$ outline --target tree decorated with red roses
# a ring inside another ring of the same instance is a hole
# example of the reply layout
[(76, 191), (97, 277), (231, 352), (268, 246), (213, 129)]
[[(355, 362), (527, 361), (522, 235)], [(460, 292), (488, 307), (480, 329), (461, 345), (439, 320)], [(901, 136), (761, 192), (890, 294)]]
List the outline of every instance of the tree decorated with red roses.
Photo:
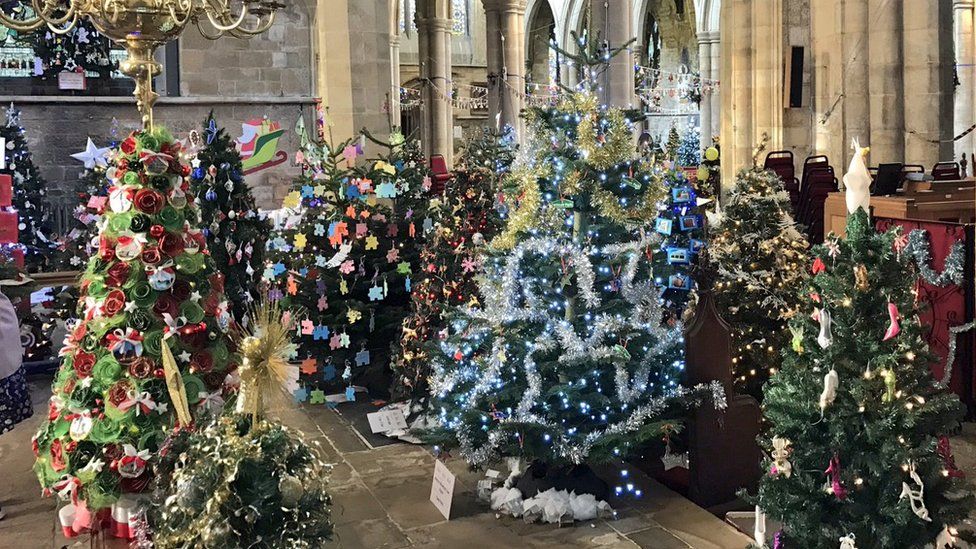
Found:
[(110, 184), (96, 255), (90, 259), (79, 288), (78, 323), (71, 327), (60, 354), (64, 359), (53, 385), (48, 417), (34, 439), (35, 469), (45, 493), (55, 493), (70, 504), (60, 513), (63, 525), (76, 531), (92, 525), (94, 510), (130, 505), (149, 484), (151, 469), (160, 446), (174, 425), (188, 423), (193, 413), (220, 400), (227, 373), (235, 368), (235, 351), (229, 338), (230, 316), (223, 292), (223, 277), (213, 267), (189, 185), (190, 167), (183, 162), (181, 146), (164, 129), (131, 134), (112, 154), (106, 176)]

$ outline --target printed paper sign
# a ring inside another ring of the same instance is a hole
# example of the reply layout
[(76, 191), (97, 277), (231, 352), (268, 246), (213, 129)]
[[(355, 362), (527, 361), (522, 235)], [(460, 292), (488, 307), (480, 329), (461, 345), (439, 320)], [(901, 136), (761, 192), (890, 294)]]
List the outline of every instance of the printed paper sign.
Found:
[(436, 460), (431, 493), (430, 500), (446, 519), (450, 521), (450, 515), (456, 478), (440, 460)]
[(372, 433), (385, 433), (392, 430), (403, 430), (407, 429), (407, 425), (402, 409), (392, 409), (366, 414)]

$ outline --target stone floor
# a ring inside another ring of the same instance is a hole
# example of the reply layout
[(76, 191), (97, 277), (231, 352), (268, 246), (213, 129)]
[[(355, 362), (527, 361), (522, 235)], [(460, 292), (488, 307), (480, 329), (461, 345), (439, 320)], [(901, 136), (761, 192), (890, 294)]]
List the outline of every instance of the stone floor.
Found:
[[(406, 444), (396, 444), (374, 448), (340, 415), (324, 406), (297, 408), (284, 415), (283, 420), (320, 443), (325, 459), (334, 464), (331, 485), (336, 536), (333, 546), (348, 548), (388, 549), (413, 547), (520, 548), (568, 547), (717, 549), (746, 547), (750, 540), (719, 519), (630, 467), (630, 478), (644, 494), (640, 499), (629, 498), (611, 501), (618, 514), (617, 519), (588, 521), (570, 527), (530, 524), (507, 517), (499, 518), (477, 499), (473, 491), (482, 474), (468, 471), (461, 459), (451, 459), (446, 463), (458, 478), (451, 521), (445, 521), (429, 501), (434, 459), (425, 448)], [(43, 416), (49, 379), (33, 379), (36, 416), (0, 438), (0, 502), (9, 515), (0, 522), (0, 549), (43, 548), (126, 547), (116, 540), (63, 538), (54, 521), (55, 501), (40, 498), (37, 482), (31, 470), (30, 437)], [(962, 434), (953, 441), (959, 467), (976, 475), (976, 426), (967, 423)], [(603, 471), (609, 477), (614, 471)]]
[[(461, 459), (451, 459), (446, 464), (458, 476), (451, 521), (446, 521), (428, 500), (435, 458), (424, 448), (403, 443), (373, 448), (338, 413), (323, 406), (296, 408), (282, 419), (320, 443), (325, 459), (334, 464), (331, 482), (336, 528), (335, 546), (345, 548), (391, 549), (413, 547), (475, 548), (542, 547), (673, 548), (719, 549), (744, 547), (750, 541), (722, 521), (630, 467), (632, 481), (643, 491), (643, 498), (611, 501), (618, 514), (618, 519), (587, 521), (570, 527), (530, 524), (507, 517), (497, 518), (473, 493), (481, 474), (468, 471)], [(116, 540), (64, 539), (55, 524), (55, 501), (41, 498), (31, 466), (30, 438), (44, 414), (49, 378), (32, 379), (36, 416), (0, 437), (0, 502), (9, 516), (0, 522), (0, 549), (12, 548), (126, 547)]]

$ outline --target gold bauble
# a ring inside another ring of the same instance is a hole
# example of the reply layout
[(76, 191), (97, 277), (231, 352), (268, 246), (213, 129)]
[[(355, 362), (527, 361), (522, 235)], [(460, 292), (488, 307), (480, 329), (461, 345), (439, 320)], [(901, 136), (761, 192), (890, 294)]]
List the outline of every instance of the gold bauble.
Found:
[(705, 159), (709, 161), (714, 161), (718, 160), (719, 156), (719, 150), (715, 147), (708, 147), (705, 152)]

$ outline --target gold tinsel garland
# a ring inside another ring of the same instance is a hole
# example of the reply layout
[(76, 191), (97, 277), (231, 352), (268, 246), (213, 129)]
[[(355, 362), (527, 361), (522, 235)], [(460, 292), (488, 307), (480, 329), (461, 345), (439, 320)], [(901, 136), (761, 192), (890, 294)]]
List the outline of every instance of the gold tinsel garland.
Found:
[(597, 114), (597, 99), (594, 95), (581, 93), (570, 96), (560, 108), (573, 110), (583, 113), (577, 125), (577, 145), (587, 163), (600, 170), (606, 170), (626, 159), (633, 158), (635, 151), (632, 132), (626, 123), (623, 111), (614, 108), (606, 112), (607, 126), (602, 140), (598, 139), (597, 122), (599, 118)]
[(519, 183), (518, 188), (520, 192), (520, 202), (517, 208), (511, 214), (504, 230), (495, 237), (490, 244), (494, 249), (507, 250), (514, 247), (517, 239), (522, 233), (535, 225), (538, 218), (538, 214), (542, 204), (542, 196), (537, 181), (548, 175), (548, 168), (540, 168), (536, 169), (526, 166), (514, 168), (509, 177)]

